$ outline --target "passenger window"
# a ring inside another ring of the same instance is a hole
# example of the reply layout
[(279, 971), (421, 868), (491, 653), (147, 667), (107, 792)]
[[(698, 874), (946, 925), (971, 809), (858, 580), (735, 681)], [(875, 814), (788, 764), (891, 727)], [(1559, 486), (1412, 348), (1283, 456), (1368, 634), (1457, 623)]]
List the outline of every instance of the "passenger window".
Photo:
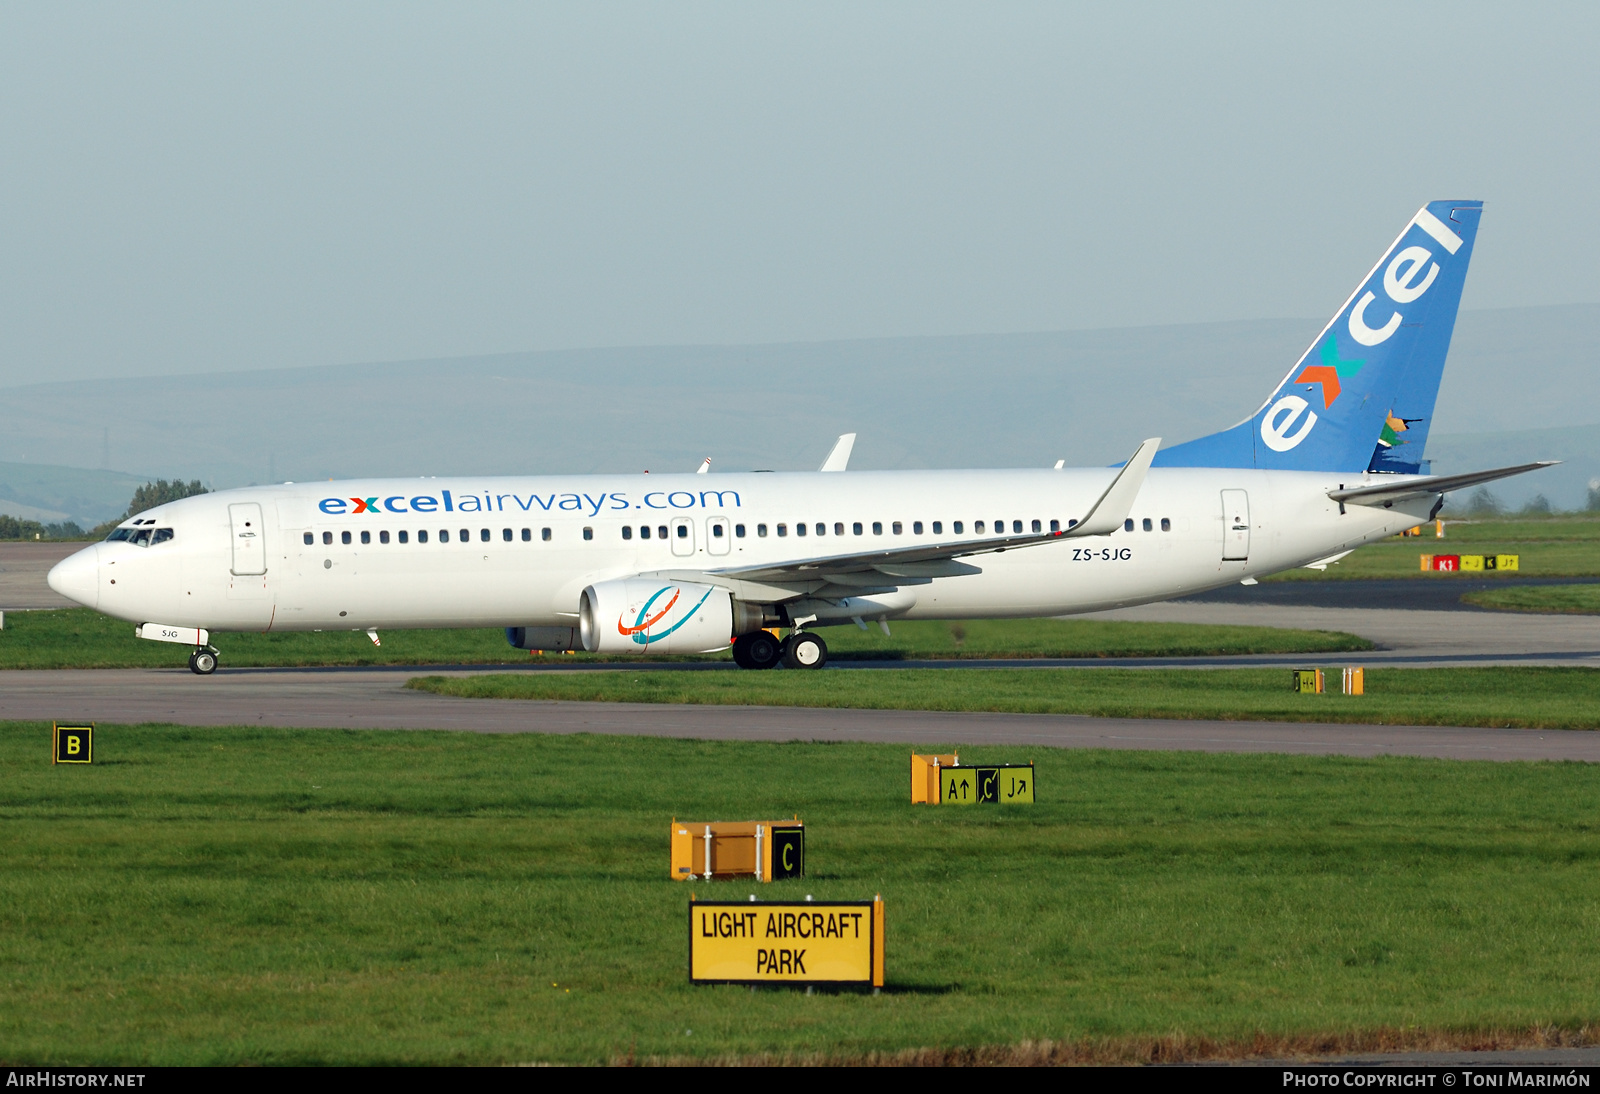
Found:
[(450, 541), (450, 534), (448, 529), (441, 529), (439, 532), (439, 542), (446, 543)]
[(333, 541), (333, 533), (326, 531), (322, 533), (322, 541), (324, 545), (331, 545)]
[(551, 541), (552, 537), (552, 530), (548, 527), (541, 528), (541, 540), (545, 542)]
[(633, 530), (631, 526), (622, 526), (621, 534), (624, 541), (632, 540), (633, 536)]
[(1124, 523), (1124, 530), (1127, 532), (1133, 532), (1135, 526), (1132, 518), (1127, 518)]
[(402, 530), (397, 533), (398, 541), (399, 543), (404, 544), (408, 543), (409, 535), (408, 531)]
[(371, 535), (370, 531), (362, 531), (360, 534), (360, 542), (365, 545), (371, 543)]
[(584, 527), (583, 532), (583, 539), (586, 541), (593, 541), (593, 531), (592, 527)]
[(480, 542), (489, 542), (491, 537), (490, 529), (486, 528), (482, 528), (480, 531)]
[(1042, 529), (1041, 521), (1036, 519), (1031, 522), (1031, 530), (1035, 533), (1040, 533)]
[(1148, 532), (1153, 531), (1153, 523), (1151, 518), (1143, 518), (1142, 524), (1143, 531)]
[(861, 522), (854, 522), (852, 525), (852, 533), (858, 536), (863, 534), (863, 526)]
[(174, 530), (170, 528), (157, 528), (154, 533), (151, 540), (152, 545), (169, 541), (174, 538)]
[(352, 541), (352, 537), (350, 531), (345, 531), (341, 533), (341, 543), (348, 546)]
[[(975, 534), (983, 534), (985, 530), (985, 522), (981, 521), (975, 521), (973, 526)], [(957, 527), (959, 531), (959, 522)]]
[(781, 538), (787, 536), (787, 525), (783, 523), (779, 523), (776, 527), (776, 535)]
[(959, 521), (953, 522), (953, 533), (957, 535), (964, 534), (964, 527), (963, 522)]
[(824, 536), (826, 533), (826, 525), (823, 523), (817, 523), (815, 526), (815, 532), (817, 536)]
[(938, 535), (942, 535), (942, 522), (937, 521), (932, 522), (931, 529), (933, 534)]
[(525, 527), (521, 529), (521, 540), (526, 543), (532, 541), (532, 532), (530, 528)]
[(668, 527), (663, 525), (664, 526), (657, 526), (657, 538), (664, 540), (668, 539)]
[(845, 528), (843, 522), (836, 522), (834, 525), (834, 535), (841, 536), (845, 534)]
[(712, 534), (714, 538), (724, 538), (724, 526), (720, 523), (712, 524)]
[(465, 543), (470, 541), (470, 530), (464, 528), (459, 530), (459, 535), (458, 537), (461, 542)]
[(1050, 521), (1050, 531), (1057, 534), (1060, 530), (1060, 522), (1057, 518)]
[(896, 521), (892, 523), (891, 528), (893, 535), (902, 535), (903, 527), (901, 522)]
[[(1003, 519), (995, 521), (994, 526), (995, 535), (1003, 535), (1005, 532), (1005, 522)], [(1020, 521), (1017, 524), (1017, 531), (1020, 531)]]
[(872, 529), (874, 535), (883, 535), (883, 526), (881, 522), (873, 522)]
[(743, 524), (737, 524), (735, 527), (735, 538), (746, 538), (746, 526)]
[(386, 530), (380, 530), (379, 537), (380, 543), (387, 544), (390, 542), (390, 533)]
[(640, 526), (639, 533), (641, 539), (645, 539), (647, 540), (651, 538), (651, 530), (649, 526)]
[(419, 530), (417, 534), (418, 543), (424, 544), (429, 542), (429, 532), (426, 530)]
[(1079, 523), (1077, 519), (1073, 518), (1074, 519), (1069, 519), (1068, 524), (1069, 529)]
[(797, 536), (803, 537), (807, 535), (807, 525), (803, 522), (799, 522), (795, 527), (795, 532)]
[(757, 537), (765, 538), (768, 534), (768, 526), (763, 523), (758, 523), (757, 528)]
[(304, 545), (314, 545), (314, 535), (310, 532), (305, 532), (303, 538)]
[(513, 541), (513, 530), (508, 527), (502, 529), (502, 537), (503, 541), (508, 543)]
[(923, 534), (923, 522), (917, 521), (913, 523), (913, 533), (917, 535)]
[(1170, 532), (1171, 528), (1171, 522), (1169, 518), (1162, 518), (1160, 524), (1162, 532)]

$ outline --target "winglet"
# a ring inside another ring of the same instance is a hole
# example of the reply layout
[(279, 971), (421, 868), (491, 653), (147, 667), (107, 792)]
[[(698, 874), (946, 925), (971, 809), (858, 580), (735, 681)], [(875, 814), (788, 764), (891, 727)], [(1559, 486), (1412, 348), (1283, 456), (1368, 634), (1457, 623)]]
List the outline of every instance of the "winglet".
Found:
[(847, 433), (839, 436), (834, 446), (819, 468), (819, 472), (842, 472), (846, 470), (856, 437), (857, 433)]
[(696, 470), (695, 474), (704, 474), (709, 471), (712, 461), (710, 457), (706, 457), (700, 466)]
[(1161, 438), (1151, 438), (1144, 441), (1083, 519), (1063, 535), (1073, 537), (1108, 534), (1121, 528), (1130, 512), (1161, 442)]

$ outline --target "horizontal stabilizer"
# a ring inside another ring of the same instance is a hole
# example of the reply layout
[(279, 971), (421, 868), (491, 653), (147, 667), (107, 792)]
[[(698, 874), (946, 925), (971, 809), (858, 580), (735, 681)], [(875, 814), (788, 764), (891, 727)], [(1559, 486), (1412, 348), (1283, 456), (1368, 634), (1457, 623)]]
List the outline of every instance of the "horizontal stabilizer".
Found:
[(1402, 500), (1427, 497), (1482, 484), (1534, 470), (1556, 465), (1562, 461), (1539, 461), (1528, 464), (1450, 476), (1430, 476), (1355, 488), (1329, 491), (1327, 496), (1336, 502), (1366, 505), (1384, 504)]

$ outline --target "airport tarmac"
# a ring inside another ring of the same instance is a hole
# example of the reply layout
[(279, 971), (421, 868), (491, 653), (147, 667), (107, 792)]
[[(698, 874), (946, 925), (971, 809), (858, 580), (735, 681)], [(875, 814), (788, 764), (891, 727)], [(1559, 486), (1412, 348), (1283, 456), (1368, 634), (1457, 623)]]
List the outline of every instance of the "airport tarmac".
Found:
[(950, 744), (1352, 755), (1407, 755), (1459, 759), (1600, 761), (1600, 733), (1538, 730), (1099, 718), (1084, 716), (462, 699), (403, 689), (413, 670), (340, 669), (242, 670), (202, 678), (181, 670), (23, 670), (5, 673), (0, 698), (0, 720), (49, 721), (87, 720), (102, 723), (169, 722), (190, 725), (249, 725), (316, 728), (437, 729), (491, 733), (582, 733), (779, 741), (864, 741), (915, 745)]

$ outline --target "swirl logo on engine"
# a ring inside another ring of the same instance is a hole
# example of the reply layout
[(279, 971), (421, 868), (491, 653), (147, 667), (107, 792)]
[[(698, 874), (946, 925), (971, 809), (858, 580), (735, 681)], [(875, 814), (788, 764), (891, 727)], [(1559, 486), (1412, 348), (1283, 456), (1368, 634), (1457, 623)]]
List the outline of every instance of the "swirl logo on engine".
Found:
[[(667, 616), (681, 597), (681, 589), (674, 586), (665, 586), (655, 592), (640, 608), (633, 625), (629, 626), (624, 623), (623, 615), (619, 615), (617, 626), (618, 633), (641, 645), (648, 645), (665, 638), (684, 625), (715, 590), (708, 588), (703, 596), (677, 622), (655, 634), (646, 633)], [(653, 615), (650, 614), (654, 604), (669, 592), (672, 594), (665, 606)]]

